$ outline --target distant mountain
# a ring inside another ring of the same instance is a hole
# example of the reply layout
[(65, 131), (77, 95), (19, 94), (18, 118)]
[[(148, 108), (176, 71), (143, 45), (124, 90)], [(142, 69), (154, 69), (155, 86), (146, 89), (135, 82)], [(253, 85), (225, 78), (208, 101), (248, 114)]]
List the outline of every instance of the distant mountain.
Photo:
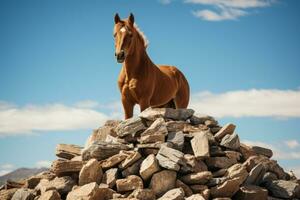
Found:
[(39, 173), (44, 171), (49, 170), (46, 168), (20, 168), (2, 176), (0, 176), (0, 186), (4, 184), (5, 184), (6, 180), (12, 180), (16, 181), (24, 179)]

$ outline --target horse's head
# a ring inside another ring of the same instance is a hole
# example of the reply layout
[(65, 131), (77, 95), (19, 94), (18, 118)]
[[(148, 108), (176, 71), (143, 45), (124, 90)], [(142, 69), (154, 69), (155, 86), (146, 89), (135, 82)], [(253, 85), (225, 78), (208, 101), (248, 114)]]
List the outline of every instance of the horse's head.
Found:
[(134, 21), (134, 17), (132, 12), (128, 18), (128, 19), (121, 20), (118, 14), (116, 14), (114, 20), (115, 22), (114, 29), (115, 47), (115, 56), (117, 60), (119, 63), (123, 63), (126, 57), (130, 54), (130, 50), (132, 46), (132, 42), (134, 34), (135, 34)]

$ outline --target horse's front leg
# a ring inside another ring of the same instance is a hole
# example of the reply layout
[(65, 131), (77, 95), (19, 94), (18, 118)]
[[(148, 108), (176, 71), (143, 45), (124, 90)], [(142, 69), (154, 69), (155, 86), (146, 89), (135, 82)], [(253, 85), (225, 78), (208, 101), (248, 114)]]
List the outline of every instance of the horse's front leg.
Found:
[(149, 106), (150, 108), (150, 99), (142, 99), (142, 101), (141, 99), (139, 103), (140, 107), (140, 110), (141, 112), (148, 108)]
[(125, 115), (125, 119), (127, 119), (133, 117), (134, 103), (125, 97), (122, 97), (123, 110), (124, 110)]

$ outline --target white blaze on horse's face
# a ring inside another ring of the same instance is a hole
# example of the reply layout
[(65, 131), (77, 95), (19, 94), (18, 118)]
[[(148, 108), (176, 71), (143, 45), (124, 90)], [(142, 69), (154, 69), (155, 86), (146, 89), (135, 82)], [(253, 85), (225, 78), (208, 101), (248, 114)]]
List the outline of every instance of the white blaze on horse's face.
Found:
[(115, 39), (116, 49), (115, 54), (116, 58), (119, 63), (123, 63), (124, 62), (126, 57), (128, 54), (129, 49), (131, 44), (132, 34), (128, 27), (124, 26), (123, 26), (117, 31), (116, 31), (115, 35), (116, 41)]
[(126, 32), (126, 28), (124, 27), (123, 27), (119, 30), (123, 33)]

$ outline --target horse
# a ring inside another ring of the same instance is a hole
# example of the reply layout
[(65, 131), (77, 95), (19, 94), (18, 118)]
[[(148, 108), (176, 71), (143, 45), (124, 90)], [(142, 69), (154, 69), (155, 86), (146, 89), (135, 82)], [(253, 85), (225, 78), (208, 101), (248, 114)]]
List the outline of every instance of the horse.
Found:
[(147, 40), (134, 21), (134, 16), (131, 12), (127, 19), (120, 19), (118, 13), (116, 13), (114, 19), (114, 28), (113, 35), (115, 39), (115, 57), (118, 63), (122, 63), (122, 67), (118, 79), (118, 85), (121, 95), (121, 99), (125, 115), (125, 119), (131, 118), (133, 114), (134, 105), (139, 104), (141, 112), (149, 107), (156, 108), (168, 107), (169, 108), (187, 108), (189, 101), (190, 91), (188, 82), (182, 72), (174, 66), (162, 65), (155, 65), (149, 57), (146, 51), (148, 44)]

